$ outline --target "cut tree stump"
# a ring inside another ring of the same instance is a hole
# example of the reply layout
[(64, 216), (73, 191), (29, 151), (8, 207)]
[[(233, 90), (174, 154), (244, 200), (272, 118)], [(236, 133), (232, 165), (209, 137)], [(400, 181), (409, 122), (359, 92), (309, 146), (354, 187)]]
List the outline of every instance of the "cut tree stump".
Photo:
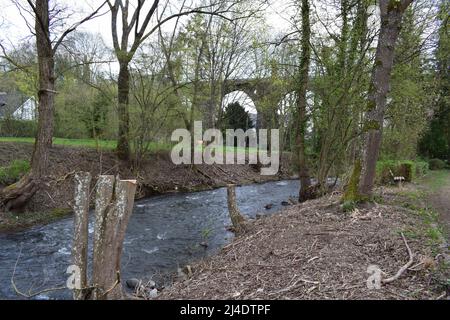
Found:
[(74, 300), (84, 300), (86, 292), (82, 289), (87, 287), (87, 266), (88, 244), (88, 217), (90, 197), (89, 194), (91, 179), (91, 174), (87, 172), (80, 172), (75, 175), (75, 189), (74, 220), (74, 232), (72, 252), (73, 264), (79, 268), (80, 274), (80, 279), (79, 283), (81, 287), (80, 289), (74, 289)]
[(121, 180), (112, 176), (99, 176), (95, 202), (95, 214), (93, 248), (93, 267), (91, 285), (87, 280), (87, 260), (89, 189), (91, 177), (89, 173), (80, 173), (76, 175), (75, 216), (75, 223), (73, 253), (74, 264), (80, 268), (81, 289), (74, 291), (74, 298), (79, 300), (84, 299), (103, 300), (122, 299), (124, 296), (122, 288), (120, 267), (122, 248), (127, 226), (133, 209), (136, 186), (136, 180)]
[(245, 233), (246, 231), (245, 219), (240, 212), (237, 206), (236, 201), (235, 185), (231, 184), (227, 185), (227, 195), (228, 209), (229, 213), (232, 223), (235, 234), (238, 235)]

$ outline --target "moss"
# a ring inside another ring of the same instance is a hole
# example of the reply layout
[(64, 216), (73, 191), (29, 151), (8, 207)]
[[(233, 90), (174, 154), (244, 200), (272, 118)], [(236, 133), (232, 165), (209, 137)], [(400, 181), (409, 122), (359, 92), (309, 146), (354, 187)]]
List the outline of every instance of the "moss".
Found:
[(72, 212), (72, 210), (68, 208), (55, 208), (50, 211), (50, 217), (55, 218), (62, 218), (68, 215)]
[(343, 203), (349, 202), (350, 203), (356, 203), (362, 200), (361, 196), (358, 191), (361, 172), (362, 169), (361, 160), (358, 159), (355, 163), (354, 166), (353, 171), (347, 186), (344, 194), (342, 200)]
[(343, 212), (352, 212), (356, 207), (357, 205), (358, 204), (353, 201), (344, 201), (342, 205), (342, 208)]
[(369, 112), (375, 110), (376, 106), (376, 105), (375, 101), (369, 101), (367, 104), (367, 112)]
[(378, 121), (374, 120), (366, 120), (364, 124), (364, 126), (363, 131), (366, 132), (370, 130), (379, 130), (380, 128), (380, 123)]
[(388, 11), (397, 10), (399, 9), (401, 4), (401, 0), (390, 0), (388, 4)]

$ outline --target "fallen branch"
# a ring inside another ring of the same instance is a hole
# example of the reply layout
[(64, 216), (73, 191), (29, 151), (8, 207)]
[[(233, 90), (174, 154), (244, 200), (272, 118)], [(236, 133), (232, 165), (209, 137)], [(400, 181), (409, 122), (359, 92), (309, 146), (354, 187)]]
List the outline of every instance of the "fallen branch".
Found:
[(407, 270), (411, 267), (414, 261), (414, 257), (411, 250), (403, 233), (401, 233), (401, 234), (409, 255), (409, 261), (402, 267), (401, 267), (395, 275), (391, 277), (386, 279), (382, 279), (382, 282), (383, 284), (390, 283), (396, 280)]

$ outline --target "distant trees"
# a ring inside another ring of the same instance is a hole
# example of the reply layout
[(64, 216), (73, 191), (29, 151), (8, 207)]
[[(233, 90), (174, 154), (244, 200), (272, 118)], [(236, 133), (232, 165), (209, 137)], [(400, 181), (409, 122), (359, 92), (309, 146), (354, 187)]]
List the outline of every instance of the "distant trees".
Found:
[(235, 102), (229, 104), (226, 108), (221, 120), (221, 127), (225, 129), (241, 129), (245, 131), (249, 129), (254, 127), (251, 118), (249, 114), (245, 109), (239, 102)]
[(130, 127), (129, 103), (130, 83), (130, 74), (129, 65), (142, 43), (158, 31), (163, 24), (180, 17), (192, 14), (203, 14), (227, 18), (227, 14), (233, 12), (233, 7), (242, 0), (224, 1), (217, 1), (215, 0), (195, 6), (192, 2), (189, 6), (187, 1), (183, 1), (180, 7), (174, 12), (169, 13), (171, 9), (169, 1), (162, 2), (158, 0), (151, 0), (148, 7), (145, 0), (138, 0), (136, 6), (131, 5), (129, 1), (115, 0), (113, 1), (107, 1), (111, 12), (111, 30), (112, 34), (114, 51), (120, 66), (117, 83), (118, 95), (118, 114), (119, 124), (117, 150), (118, 157), (123, 160), (130, 161), (130, 143), (129, 139)]
[(419, 146), (421, 154), (426, 157), (433, 158), (438, 158), (450, 161), (450, 94), (450, 34), (449, 19), (450, 5), (448, 1), (442, 0), (440, 4), (438, 19), (437, 19), (440, 24), (438, 35), (438, 45), (435, 51), (436, 85), (436, 95), (437, 97), (432, 119), (430, 123), (429, 128), (424, 135)]

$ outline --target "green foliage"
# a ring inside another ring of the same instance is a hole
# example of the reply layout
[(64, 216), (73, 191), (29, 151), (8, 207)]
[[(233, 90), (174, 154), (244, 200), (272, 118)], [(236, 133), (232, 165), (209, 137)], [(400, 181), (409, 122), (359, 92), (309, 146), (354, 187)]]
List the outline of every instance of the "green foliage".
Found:
[(342, 207), (343, 212), (352, 212), (356, 207), (357, 203), (354, 201), (348, 201), (348, 200), (343, 202)]
[(24, 160), (14, 160), (9, 166), (1, 167), (0, 168), (0, 184), (7, 185), (11, 184), (17, 181), (23, 176), (30, 170), (30, 164), (28, 161)]
[(398, 160), (381, 160), (377, 162), (376, 171), (376, 184), (386, 184), (393, 183), (393, 176), (400, 176), (404, 177), (406, 182), (410, 182), (426, 174), (428, 170), (428, 163), (424, 161)]
[(391, 88), (388, 99), (388, 106), (386, 112), (383, 134), (382, 152), (387, 158), (394, 159), (413, 159), (417, 153), (417, 145), (419, 140), (427, 125), (427, 113), (434, 97), (433, 91), (434, 75), (421, 65), (423, 57), (419, 54), (422, 43), (421, 35), (423, 31), (418, 27), (416, 21), (420, 18), (417, 12), (410, 7), (404, 14), (403, 24), (396, 49), (396, 57), (392, 73)]
[(437, 158), (450, 161), (450, 96), (449, 92), (450, 82), (450, 43), (448, 17), (448, 13), (450, 9), (450, 2), (443, 0), (440, 6), (440, 11), (438, 18), (441, 24), (439, 31), (439, 40), (437, 49), (435, 53), (437, 71), (434, 75), (436, 84), (436, 90), (437, 97), (436, 102), (432, 105), (434, 110), (433, 118), (428, 129), (421, 139), (419, 146), (419, 150), (421, 155), (428, 158)]
[[(52, 143), (55, 145), (59, 145), (71, 147), (95, 148), (99, 148), (107, 150), (115, 150), (117, 143), (115, 140), (106, 140), (84, 139), (76, 139), (54, 138)], [(170, 143), (156, 142), (149, 142), (149, 153), (155, 153), (165, 151), (169, 151), (174, 145)], [(34, 138), (24, 137), (0, 137), (0, 142), (6, 142), (29, 143), (34, 143)]]
[(19, 120), (8, 118), (0, 120), (0, 136), (9, 137), (34, 137), (37, 129), (37, 122), (28, 120)]
[(415, 168), (414, 173), (415, 171), (415, 177), (419, 178), (424, 176), (428, 173), (429, 169), (429, 164), (425, 161), (416, 161), (414, 162)]
[(429, 160), (429, 166), (430, 170), (441, 170), (445, 168), (446, 167), (446, 163), (440, 159), (434, 158), (436, 159), (433, 159)]
[(239, 102), (235, 102), (229, 104), (225, 111), (222, 121), (222, 128), (227, 129), (241, 129), (245, 131), (248, 129), (253, 127), (253, 125), (248, 112), (241, 106)]

